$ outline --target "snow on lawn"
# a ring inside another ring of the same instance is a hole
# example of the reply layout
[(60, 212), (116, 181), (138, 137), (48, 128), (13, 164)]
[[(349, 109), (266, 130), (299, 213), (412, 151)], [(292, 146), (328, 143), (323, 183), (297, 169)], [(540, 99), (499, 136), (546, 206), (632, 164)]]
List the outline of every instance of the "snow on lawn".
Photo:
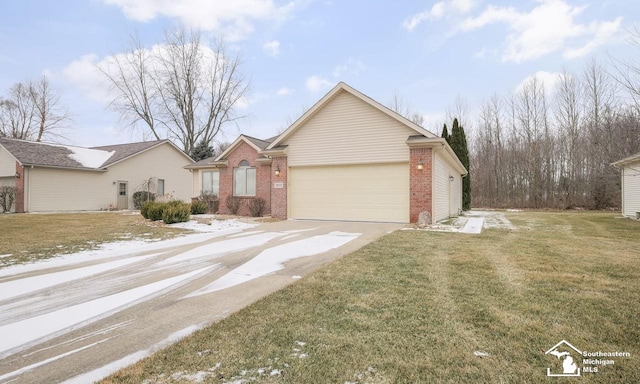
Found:
[(85, 262), (115, 257), (136, 255), (136, 253), (145, 252), (174, 247), (201, 242), (218, 237), (239, 232), (247, 228), (250, 228), (258, 224), (248, 224), (239, 222), (235, 220), (224, 220), (236, 223), (222, 224), (217, 226), (218, 230), (194, 234), (190, 234), (171, 239), (151, 242), (150, 240), (138, 240), (120, 241), (102, 244), (93, 250), (88, 250), (44, 260), (39, 260), (29, 264), (23, 264), (15, 265), (0, 269), (0, 278), (7, 276), (13, 276), (24, 273), (29, 272), (52, 268), (62, 267)]
[(265, 275), (271, 274), (284, 268), (284, 263), (297, 258), (315, 255), (340, 247), (355, 239), (361, 235), (360, 233), (347, 233), (334, 231), (330, 233), (288, 243), (273, 247), (265, 250), (251, 260), (233, 270), (205, 287), (186, 296), (188, 298), (210, 293), (238, 285)]
[[(256, 226), (259, 224), (254, 224), (244, 223), (234, 219), (228, 220), (217, 220), (212, 218), (209, 224), (202, 224), (195, 220), (190, 220), (189, 222), (172, 224), (168, 227), (187, 229), (199, 232), (216, 232), (230, 230), (238, 230), (251, 228)], [(209, 215), (204, 215), (200, 216), (191, 216), (194, 217), (199, 217), (208, 218)]]
[(210, 267), (206, 267), (184, 274), (173, 277), (79, 304), (5, 325), (0, 327), (0, 359), (11, 353), (6, 353), (21, 347), (25, 347), (38, 340), (45, 340), (54, 337), (63, 331), (73, 328), (78, 328), (95, 321), (114, 311), (130, 307), (140, 300), (161, 293), (165, 290), (188, 281), (209, 272)]

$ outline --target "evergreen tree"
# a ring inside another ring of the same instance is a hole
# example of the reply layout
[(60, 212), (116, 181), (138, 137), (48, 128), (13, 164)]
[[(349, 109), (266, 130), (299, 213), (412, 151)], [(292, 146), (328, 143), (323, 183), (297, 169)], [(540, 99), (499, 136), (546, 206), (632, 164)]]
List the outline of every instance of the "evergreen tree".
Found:
[(190, 155), (196, 162), (213, 156), (214, 152), (213, 148), (208, 143), (203, 140), (201, 140), (194, 148)]
[[(469, 171), (470, 167), (470, 161), (466, 135), (463, 127), (459, 125), (457, 118), (455, 118), (453, 124), (449, 142), (452, 149), (464, 167)], [(463, 210), (469, 210), (471, 205), (471, 188), (470, 173), (462, 179), (463, 198), (462, 205)]]
[(449, 135), (446, 123), (443, 125), (443, 129), (441, 135), (442, 138), (446, 138), (444, 139), (448, 142), (446, 143), (450, 143), (451, 137), (451, 135)]

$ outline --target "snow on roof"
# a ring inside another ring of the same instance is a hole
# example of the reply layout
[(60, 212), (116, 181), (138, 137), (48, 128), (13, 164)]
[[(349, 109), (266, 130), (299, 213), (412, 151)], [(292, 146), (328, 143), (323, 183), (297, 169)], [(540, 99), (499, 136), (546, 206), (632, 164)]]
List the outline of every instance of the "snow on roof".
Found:
[(69, 146), (63, 146), (72, 152), (67, 156), (70, 158), (81, 164), (83, 166), (87, 168), (98, 168), (106, 162), (116, 151), (104, 151), (102, 150), (85, 148)]

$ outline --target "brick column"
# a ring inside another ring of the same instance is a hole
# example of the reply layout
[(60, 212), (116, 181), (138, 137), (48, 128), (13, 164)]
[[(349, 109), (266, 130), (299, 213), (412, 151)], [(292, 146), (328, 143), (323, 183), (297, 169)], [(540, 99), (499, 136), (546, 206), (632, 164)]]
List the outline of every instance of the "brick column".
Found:
[[(271, 181), (271, 213), (272, 217), (280, 219), (287, 219), (287, 188), (288, 184), (287, 177), (287, 157), (272, 157), (271, 172), (272, 176)], [(275, 176), (275, 170), (279, 167), (279, 175)]]
[[(418, 222), (419, 212), (428, 211), (430, 215), (433, 215), (432, 206), (432, 177), (433, 173), (432, 160), (432, 148), (410, 148), (410, 222), (414, 223)], [(422, 170), (417, 169), (420, 161), (423, 165)]]
[(24, 167), (17, 162), (16, 163), (16, 173), (19, 177), (15, 179), (16, 195), (14, 203), (15, 207), (15, 213), (24, 213), (25, 199), (25, 193), (24, 189), (25, 185), (25, 176)]

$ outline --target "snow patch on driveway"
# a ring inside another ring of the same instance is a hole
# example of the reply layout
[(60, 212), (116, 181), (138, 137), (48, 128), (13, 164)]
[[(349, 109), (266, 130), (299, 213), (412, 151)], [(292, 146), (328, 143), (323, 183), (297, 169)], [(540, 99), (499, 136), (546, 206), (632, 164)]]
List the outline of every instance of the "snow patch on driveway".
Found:
[(297, 258), (315, 255), (340, 247), (357, 238), (362, 234), (358, 233), (348, 233), (335, 231), (327, 234), (312, 237), (280, 245), (264, 250), (260, 254), (244, 264), (236, 268), (207, 286), (188, 295), (185, 298), (198, 296), (214, 292), (241, 284), (260, 277), (271, 274), (284, 268), (284, 263)]
[(212, 269), (208, 267), (188, 273), (163, 280), (83, 303), (6, 325), (0, 327), (0, 358), (7, 356), (7, 352), (22, 346), (25, 347), (38, 340), (54, 337), (63, 330), (88, 324), (116, 310), (121, 310), (130, 306), (143, 299), (163, 291), (171, 287), (185, 282)]
[(114, 261), (66, 271), (52, 273), (0, 283), (0, 301), (60, 284), (87, 277), (137, 262), (142, 261), (154, 256), (154, 255), (143, 256)]

